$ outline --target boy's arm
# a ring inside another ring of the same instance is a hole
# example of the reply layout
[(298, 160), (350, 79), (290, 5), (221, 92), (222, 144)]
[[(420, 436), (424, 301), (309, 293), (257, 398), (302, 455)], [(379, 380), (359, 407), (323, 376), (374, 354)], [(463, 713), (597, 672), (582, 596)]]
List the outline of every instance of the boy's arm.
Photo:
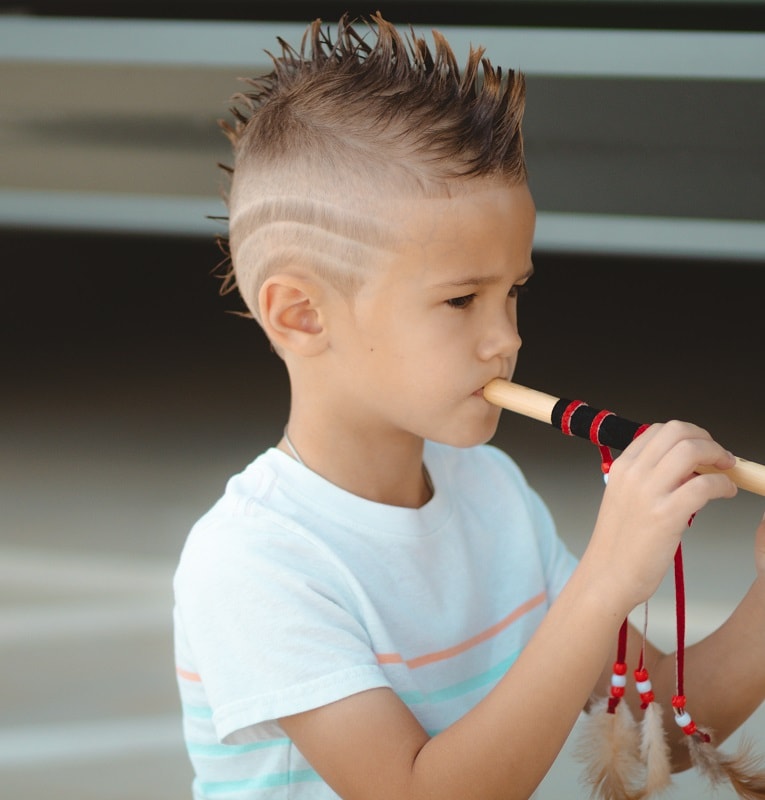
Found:
[(414, 800), (418, 798), (504, 800), (529, 797), (554, 761), (611, 656), (616, 635), (625, 615), (654, 592), (665, 572), (690, 515), (713, 498), (735, 495), (735, 486), (722, 474), (694, 476), (694, 467), (703, 464), (729, 469), (733, 459), (702, 430), (682, 423), (653, 426), (615, 461), (593, 536), (579, 566), (512, 668), (479, 704), (444, 731), (430, 737), (392, 690), (376, 689), (280, 721), (287, 734), (327, 782), (346, 800)]
[(578, 569), (517, 661), (490, 694), (462, 718), (431, 739), (407, 708), (390, 689), (378, 689), (358, 694), (330, 705), (280, 720), (287, 734), (341, 798), (370, 800), (424, 798), (454, 799), (528, 798), (549, 769), (585, 704), (616, 636), (621, 620), (605, 606), (583, 569)]

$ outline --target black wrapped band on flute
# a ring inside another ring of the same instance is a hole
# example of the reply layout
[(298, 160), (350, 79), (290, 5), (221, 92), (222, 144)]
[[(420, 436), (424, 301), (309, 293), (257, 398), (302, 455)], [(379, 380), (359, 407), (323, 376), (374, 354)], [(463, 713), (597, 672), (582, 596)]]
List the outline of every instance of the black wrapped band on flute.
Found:
[[(623, 450), (629, 445), (642, 425), (612, 414), (604, 418), (599, 428), (598, 439), (598, 444)], [(600, 411), (583, 403), (570, 415), (569, 424), (571, 434), (589, 440), (593, 421)], [(557, 401), (551, 413), (551, 424), (556, 428), (562, 431), (562, 422), (564, 414), (572, 401), (562, 398)]]

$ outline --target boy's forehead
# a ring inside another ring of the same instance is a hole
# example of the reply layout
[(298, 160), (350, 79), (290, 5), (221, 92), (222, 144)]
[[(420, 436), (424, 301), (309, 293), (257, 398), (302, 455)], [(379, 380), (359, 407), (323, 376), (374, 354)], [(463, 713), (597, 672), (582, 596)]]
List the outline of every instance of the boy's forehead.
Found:
[(467, 237), (481, 236), (493, 228), (501, 229), (512, 223), (533, 227), (536, 213), (531, 195), (525, 183), (511, 186), (490, 182), (485, 182), (446, 197), (403, 197), (397, 202), (395, 211), (397, 224), (400, 235), (424, 243), (430, 238), (446, 242)]
[(522, 281), (532, 273), (532, 249), (536, 216), (533, 201), (526, 185), (502, 186), (486, 184), (476, 190), (447, 198), (434, 198), (398, 207), (403, 218), (399, 251), (404, 264), (420, 266), (424, 281), (438, 285), (477, 285), (505, 280), (511, 272), (514, 280)]

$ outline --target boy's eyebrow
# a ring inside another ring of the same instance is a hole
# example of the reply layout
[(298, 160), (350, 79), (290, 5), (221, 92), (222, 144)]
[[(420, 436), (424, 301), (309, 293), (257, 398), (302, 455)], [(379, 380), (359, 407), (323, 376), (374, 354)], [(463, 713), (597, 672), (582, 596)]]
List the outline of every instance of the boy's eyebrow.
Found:
[[(467, 286), (481, 286), (494, 284), (503, 280), (504, 276), (500, 275), (491, 274), (489, 275), (478, 275), (453, 281), (449, 281), (437, 284), (435, 288), (455, 288)], [(521, 283), (531, 278), (534, 273), (534, 267), (532, 263), (526, 272), (517, 278), (516, 283)]]

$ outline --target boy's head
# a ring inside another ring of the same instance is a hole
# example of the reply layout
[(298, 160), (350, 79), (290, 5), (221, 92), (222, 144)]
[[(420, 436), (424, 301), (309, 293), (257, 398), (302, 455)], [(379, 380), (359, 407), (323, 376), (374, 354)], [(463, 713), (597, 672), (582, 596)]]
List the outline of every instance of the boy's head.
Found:
[(524, 78), (517, 72), (504, 76), (472, 48), (462, 74), (447, 41), (435, 31), (433, 53), (422, 38), (400, 36), (394, 27), (377, 15), (372, 18), (369, 32), (358, 32), (345, 17), (340, 21), (334, 41), (317, 20), (307, 30), (299, 52), (280, 40), (282, 51), (270, 75), (248, 81), (251, 90), (234, 96), (236, 125), (224, 125), (235, 153), (229, 197), (229, 242), (234, 279), (251, 313), (259, 320), (259, 289), (270, 275), (286, 269), (302, 270), (320, 277), (352, 296), (381, 252), (395, 249), (397, 199), (449, 197), (469, 189), (470, 180), (488, 178), (510, 186), (526, 180), (521, 124), (525, 95)]

